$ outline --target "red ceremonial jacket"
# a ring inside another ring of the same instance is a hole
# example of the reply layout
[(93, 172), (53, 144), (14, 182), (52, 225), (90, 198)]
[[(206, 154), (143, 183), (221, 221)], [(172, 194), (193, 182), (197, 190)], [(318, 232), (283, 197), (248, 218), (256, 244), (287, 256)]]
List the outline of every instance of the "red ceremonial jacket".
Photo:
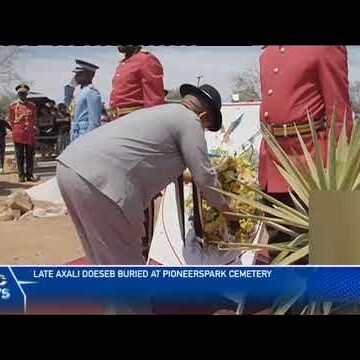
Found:
[[(262, 100), (260, 111), (260, 121), (268, 125), (280, 126), (287, 123), (303, 124), (308, 123), (306, 111), (307, 109), (315, 120), (326, 118), (326, 130), (319, 131), (318, 134), (324, 159), (326, 161), (327, 136), (330, 124), (331, 115), (335, 106), (337, 117), (337, 135), (339, 136), (345, 113), (346, 119), (347, 133), (350, 137), (353, 122), (349, 94), (347, 51), (345, 46), (268, 46), (263, 51), (260, 58), (260, 69)], [(259, 164), (259, 179), (261, 187), (271, 193), (287, 192), (290, 187), (278, 171), (274, 164), (276, 157), (263, 139), (261, 146)], [(291, 147), (299, 154), (303, 154), (297, 137), (291, 137), (277, 137), (278, 142), (284, 150), (293, 160)], [(314, 156), (314, 147), (311, 134), (302, 136), (310, 152)], [(301, 157), (304, 162), (305, 158)]]
[(25, 144), (35, 146), (36, 142), (36, 137), (35, 133), (37, 124), (37, 120), (36, 105), (33, 103), (27, 101), (23, 103), (20, 101), (11, 104), (9, 108), (9, 113), (8, 120), (12, 127), (12, 135), (14, 143)]
[(141, 50), (127, 59), (122, 60), (118, 66), (112, 82), (112, 90), (110, 100), (110, 108), (119, 107), (149, 107), (165, 103), (164, 101), (163, 67), (157, 58), (152, 54), (145, 50)]

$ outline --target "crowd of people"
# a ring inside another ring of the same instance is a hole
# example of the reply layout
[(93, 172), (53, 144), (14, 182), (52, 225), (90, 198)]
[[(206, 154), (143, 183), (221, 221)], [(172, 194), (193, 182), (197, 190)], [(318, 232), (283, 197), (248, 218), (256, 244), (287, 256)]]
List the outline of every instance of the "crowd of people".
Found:
[[(182, 103), (168, 105), (165, 101), (164, 76), (163, 67), (155, 55), (139, 46), (124, 45), (117, 48), (123, 57), (115, 71), (109, 105), (106, 111), (99, 92), (91, 83), (99, 66), (77, 59), (73, 79), (65, 88), (65, 105), (72, 118), (70, 134), (70, 143), (58, 158), (57, 178), (61, 192), (90, 262), (94, 264), (144, 264), (144, 259), (141, 255), (141, 238), (146, 244), (152, 236), (153, 201), (166, 186), (181, 176), (186, 169), (190, 170), (191, 178), (211, 205), (217, 207), (222, 212), (232, 212), (225, 198), (209, 187), (219, 187), (217, 176), (208, 157), (204, 131), (217, 131), (222, 128), (221, 101), (220, 93), (212, 86), (207, 84), (198, 87), (184, 83), (180, 88)], [(349, 93), (347, 50), (345, 46), (264, 46), (260, 58), (260, 75), (262, 98), (259, 120), (269, 128), (287, 154), (292, 157), (294, 152), (302, 153), (296, 138), (295, 123), (311, 153), (314, 154), (311, 131), (307, 121), (307, 110), (313, 116), (325, 161), (327, 137), (332, 111), (336, 112), (338, 130), (346, 120), (348, 136), (351, 132), (353, 121)], [(37, 122), (34, 107), (26, 98), (29, 88), (23, 85), (18, 87), (19, 101), (11, 105), (9, 111), (9, 122), (12, 127), (20, 179), (33, 180), (31, 157), (34, 152), (34, 132), (24, 135)], [(276, 158), (264, 140), (261, 145), (259, 163), (259, 181), (261, 188), (273, 197), (292, 206), (289, 186), (274, 164)], [(269, 228), (270, 242), (283, 242), (287, 236)], [(78, 96), (74, 96), (76, 87), (81, 87)], [(236, 221), (234, 217), (227, 215), (228, 221)]]
[[(231, 211), (225, 199), (210, 188), (220, 186), (207, 154), (204, 130), (217, 131), (222, 127), (220, 93), (210, 85), (195, 86), (187, 84), (181, 85), (180, 90), (183, 99), (181, 104), (164, 104), (163, 71), (161, 64), (154, 56), (135, 46), (120, 46), (119, 51), (126, 55), (119, 65), (114, 77), (109, 110), (110, 124), (86, 135), (87, 129), (92, 130), (96, 124), (91, 120), (88, 128), (84, 127), (84, 103), (97, 104), (97, 115), (100, 111), (98, 93), (91, 87), (91, 80), (96, 70), (95, 65), (78, 63), (74, 83), (82, 82), (83, 92), (78, 96), (80, 101), (75, 110), (73, 139), (80, 138), (70, 145), (59, 158), (58, 175), (59, 185), (90, 261), (96, 264), (141, 264), (145, 261), (141, 256), (139, 239), (143, 236), (143, 222), (148, 223), (149, 219), (144, 218), (144, 210), (150, 208), (154, 197), (188, 168), (194, 182), (208, 201), (222, 212)], [(260, 70), (262, 97), (259, 120), (270, 128), (287, 154), (293, 155), (292, 148), (301, 153), (295, 135), (295, 123), (310, 151), (314, 155), (310, 128), (307, 121), (307, 110), (313, 116), (325, 159), (329, 120), (335, 108), (339, 130), (345, 118), (349, 135), (353, 122), (349, 93), (347, 51), (345, 46), (264, 46), (260, 59)], [(274, 165), (276, 158), (264, 140), (260, 148), (259, 170), (259, 180), (261, 188), (274, 197), (292, 206), (289, 186)], [(271, 243), (285, 241), (284, 235), (269, 229)], [(78, 72), (89, 74), (79, 79)], [(100, 215), (106, 212), (108, 216), (106, 220)], [(236, 220), (227, 215), (229, 221)]]

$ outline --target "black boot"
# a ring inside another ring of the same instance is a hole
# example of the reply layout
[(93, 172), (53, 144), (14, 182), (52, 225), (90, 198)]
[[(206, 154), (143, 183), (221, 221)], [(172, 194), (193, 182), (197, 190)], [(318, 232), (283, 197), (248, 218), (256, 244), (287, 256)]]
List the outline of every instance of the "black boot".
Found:
[(32, 175), (28, 175), (26, 178), (27, 181), (32, 182), (37, 182), (37, 179)]
[(19, 182), (22, 183), (26, 181), (25, 178), (25, 176), (23, 175), (19, 175)]

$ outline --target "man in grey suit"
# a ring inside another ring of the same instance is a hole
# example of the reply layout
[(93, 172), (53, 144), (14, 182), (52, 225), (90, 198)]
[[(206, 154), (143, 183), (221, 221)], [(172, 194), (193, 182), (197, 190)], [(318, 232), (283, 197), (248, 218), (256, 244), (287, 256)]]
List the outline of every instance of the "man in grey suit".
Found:
[(144, 263), (141, 253), (141, 236), (143, 232), (144, 209), (148, 207), (152, 198), (178, 177), (186, 168), (190, 169), (194, 182), (208, 201), (222, 212), (231, 210), (223, 196), (209, 187), (219, 187), (216, 171), (211, 165), (208, 156), (204, 130), (217, 131), (222, 127), (221, 98), (217, 90), (210, 85), (194, 86), (186, 84), (179, 88), (183, 99), (181, 104), (167, 104), (137, 111), (125, 116), (119, 121), (112, 122), (81, 137), (75, 142), (68, 146), (58, 159), (57, 175), (59, 187), (83, 245), (87, 257), (92, 264), (115, 265), (140, 265)]

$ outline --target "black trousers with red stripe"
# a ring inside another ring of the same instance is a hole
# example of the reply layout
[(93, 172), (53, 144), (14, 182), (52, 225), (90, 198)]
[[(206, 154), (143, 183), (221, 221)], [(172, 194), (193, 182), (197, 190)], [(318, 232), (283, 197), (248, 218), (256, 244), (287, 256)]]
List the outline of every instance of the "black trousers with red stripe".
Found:
[(18, 173), (20, 177), (26, 176), (29, 177), (33, 176), (34, 161), (35, 149), (33, 146), (25, 144), (15, 143), (15, 154), (16, 156)]

